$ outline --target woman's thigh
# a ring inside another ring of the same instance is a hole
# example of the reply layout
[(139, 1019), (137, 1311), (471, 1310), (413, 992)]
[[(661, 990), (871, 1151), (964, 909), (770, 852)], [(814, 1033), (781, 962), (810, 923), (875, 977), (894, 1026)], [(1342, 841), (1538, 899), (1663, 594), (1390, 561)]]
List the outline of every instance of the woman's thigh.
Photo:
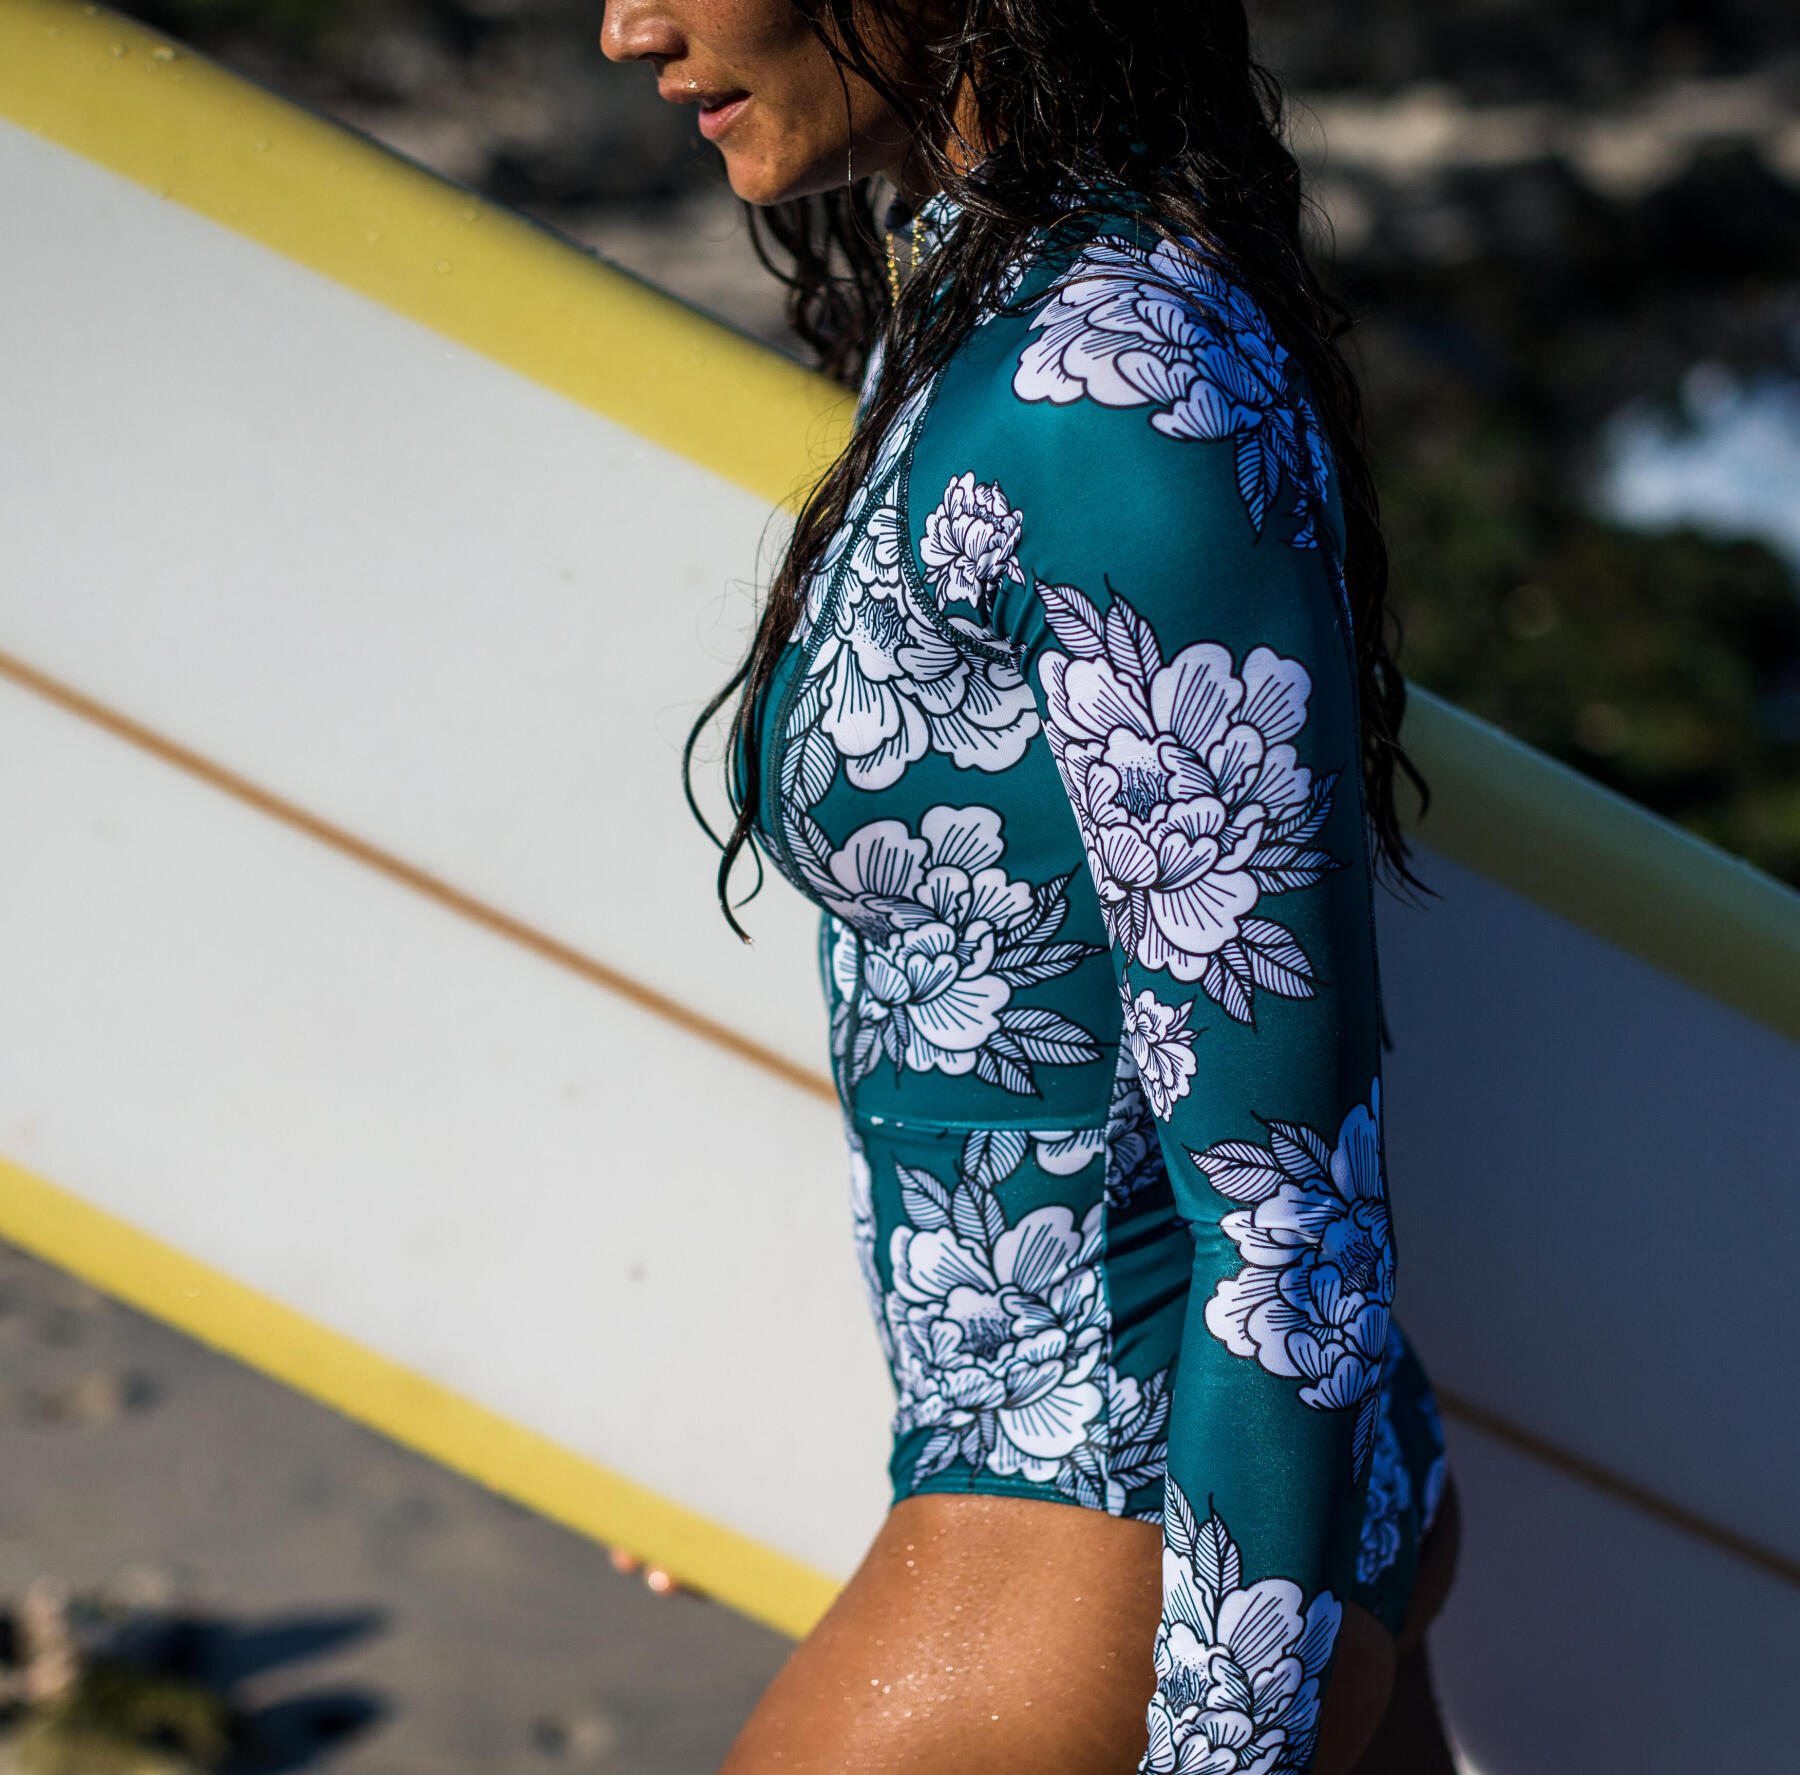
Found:
[[(1155, 1685), (1151, 1651), (1160, 1617), (1161, 1533), (1156, 1526), (1070, 1505), (997, 1496), (926, 1494), (897, 1504), (853, 1580), (767, 1692), (723, 1766), (720, 1775), (868, 1775), (928, 1771), (933, 1775), (1131, 1775), (1143, 1753), (1146, 1709)], [(1316, 1775), (1342, 1775), (1382, 1718), (1393, 1677), (1393, 1641), (1373, 1616), (1347, 1606), (1323, 1722)]]

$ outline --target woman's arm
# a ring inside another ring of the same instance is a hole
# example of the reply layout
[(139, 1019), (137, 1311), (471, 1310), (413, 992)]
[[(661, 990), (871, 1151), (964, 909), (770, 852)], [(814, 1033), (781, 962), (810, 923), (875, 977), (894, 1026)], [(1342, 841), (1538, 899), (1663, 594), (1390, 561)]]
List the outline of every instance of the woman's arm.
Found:
[(969, 470), (1017, 512), (1028, 583), (1003, 594), (995, 625), (1018, 644), (1105, 913), (1128, 1045), (1156, 1119), (1178, 1210), (1194, 1236), (1193, 1276), (1169, 1431), (1163, 1603), (1146, 1769), (1307, 1769), (1357, 1541), (1394, 1280), (1381, 1147), (1375, 971), (1350, 649), (1336, 584), (1325, 455), (1261, 320), (1220, 280), (1170, 251), (1099, 242), (1038, 310), (1009, 377), (1012, 411), (967, 434), (981, 441)]

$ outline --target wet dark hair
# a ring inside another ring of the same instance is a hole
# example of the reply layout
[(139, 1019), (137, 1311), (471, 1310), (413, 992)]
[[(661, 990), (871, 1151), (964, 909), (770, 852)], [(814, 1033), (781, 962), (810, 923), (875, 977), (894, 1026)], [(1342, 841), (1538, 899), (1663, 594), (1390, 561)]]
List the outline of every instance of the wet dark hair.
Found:
[(691, 732), (683, 763), (690, 780), (696, 743), (715, 715), (736, 696), (726, 759), (735, 826), (723, 840), (718, 892), (727, 917), (742, 936), (729, 896), (731, 873), (754, 832), (763, 791), (760, 730), (773, 670), (798, 618), (808, 580), (900, 408), (956, 351), (1036, 233), (1070, 224), (1070, 194), (1103, 193), (1109, 210), (1126, 205), (1161, 239), (1195, 241), (1254, 297), (1304, 376), (1335, 458), (1346, 527), (1345, 575), (1356, 640), (1365, 808), (1378, 869), (1388, 878), (1412, 882), (1395, 804), (1395, 773), (1404, 772), (1424, 799), (1426, 786), (1398, 744), (1406, 688), (1389, 649), (1388, 564), (1364, 442), (1360, 390), (1338, 347), (1348, 319), (1312, 271), (1300, 238), (1303, 198), (1299, 167), (1282, 140), (1282, 96), (1276, 80), (1252, 58), (1243, 0), (936, 0), (947, 20), (883, 0), (793, 0), (846, 75), (862, 78), (889, 105), (910, 134), (919, 187), (940, 189), (962, 206), (962, 221), (932, 255), (929, 275), (904, 284), (895, 300), (872, 180), (751, 213), (762, 260), (788, 287), (789, 321), (829, 374), (854, 385), (880, 340), (885, 368), (845, 451), (806, 499), (744, 663), (707, 707)]

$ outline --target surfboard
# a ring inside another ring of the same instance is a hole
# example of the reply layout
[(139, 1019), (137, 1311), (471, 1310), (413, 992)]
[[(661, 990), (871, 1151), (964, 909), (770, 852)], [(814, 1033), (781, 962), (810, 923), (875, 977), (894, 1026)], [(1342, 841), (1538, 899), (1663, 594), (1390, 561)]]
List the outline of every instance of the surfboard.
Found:
[[(890, 1395), (856, 1276), (807, 907), (776, 882), (751, 906), (748, 950), (716, 914), (712, 850), (680, 800), (679, 742), (739, 649), (788, 505), (844, 435), (843, 397), (803, 370), (537, 228), (113, 14), (56, 0), (0, 2), (0, 206), (7, 327), (0, 334), (0, 833), (0, 1234), (536, 1507), (658, 1561), (730, 1605), (797, 1634), (815, 1620), (881, 1520)], [(1383, 906), (1388, 1124), (1406, 1321), (1444, 1393), (1467, 1526), (1462, 1580), (1437, 1635), (1440, 1683), (1470, 1770), (1509, 1773), (1779, 1765), (1791, 1734), (1786, 1680), (1800, 1633), (1800, 1417), (1787, 1367), (1800, 1316), (1786, 1273), (1800, 1226), (1791, 1123), (1800, 1092), (1800, 898), (1420, 692), (1407, 734), (1438, 795), (1417, 837), (1435, 900)]]

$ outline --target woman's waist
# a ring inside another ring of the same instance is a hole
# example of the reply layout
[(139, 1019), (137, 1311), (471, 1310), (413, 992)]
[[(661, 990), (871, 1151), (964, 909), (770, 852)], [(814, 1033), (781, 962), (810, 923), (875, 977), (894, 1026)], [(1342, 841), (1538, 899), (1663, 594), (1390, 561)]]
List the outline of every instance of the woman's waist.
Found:
[(1102, 1132), (1107, 1124), (1118, 1051), (1116, 1040), (1100, 1061), (1080, 1069), (1086, 1077), (1058, 1079), (1037, 1096), (1023, 1097), (998, 1088), (972, 1073), (924, 1077), (880, 1069), (851, 1083), (838, 1068), (839, 1097), (848, 1121), (861, 1133), (902, 1134), (911, 1131), (936, 1134), (1012, 1133), (1040, 1139), (1064, 1132)]

